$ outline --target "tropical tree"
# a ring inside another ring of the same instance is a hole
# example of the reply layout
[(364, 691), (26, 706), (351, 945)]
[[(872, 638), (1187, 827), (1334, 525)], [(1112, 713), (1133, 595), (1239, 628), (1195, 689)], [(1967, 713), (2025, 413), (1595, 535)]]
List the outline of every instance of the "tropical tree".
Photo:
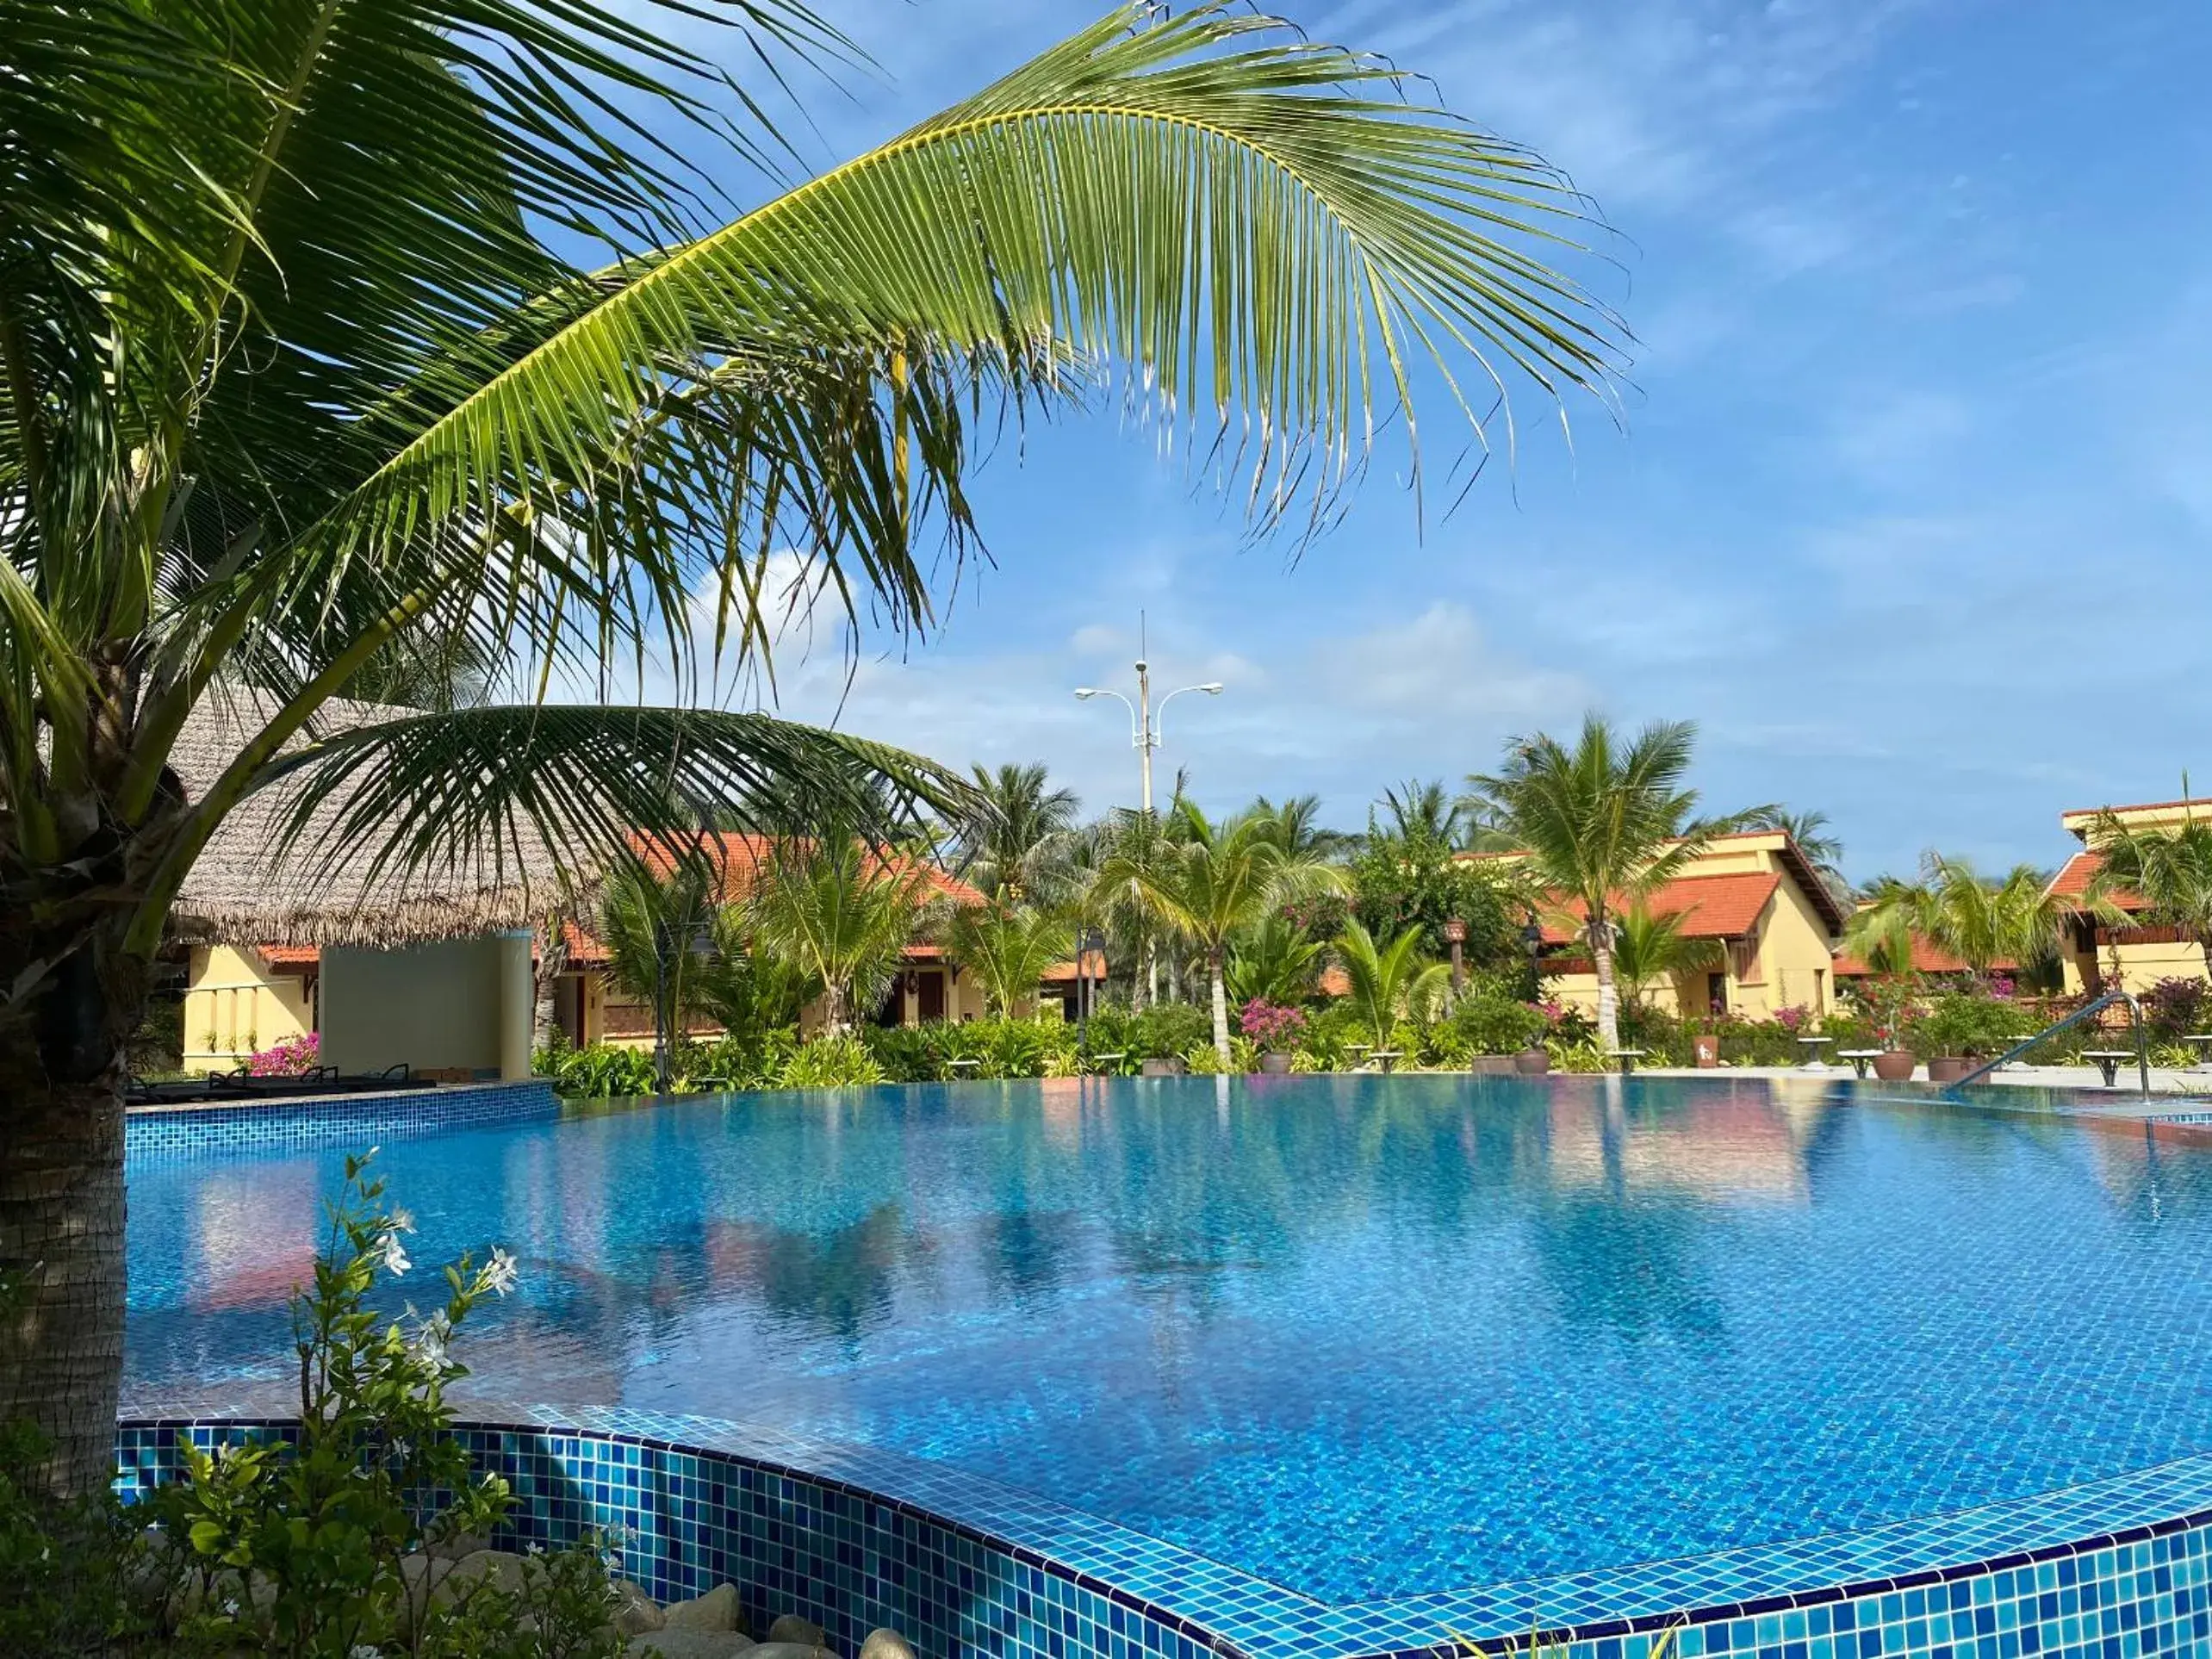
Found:
[(782, 842), (760, 866), (746, 902), (746, 924), (755, 946), (799, 969), (821, 987), (823, 1028), (836, 1034), (878, 1010), (892, 991), (905, 949), (929, 929), (941, 898), (923, 864), (903, 858), (885, 859), (858, 836), (827, 830), (812, 838)]
[(1032, 906), (1014, 906), (993, 901), (954, 907), (944, 922), (941, 935), (948, 956), (963, 970), (977, 975), (989, 1011), (1009, 1017), (1035, 999), (1044, 973), (1055, 964), (1067, 960), (1074, 947), (1074, 930), (1065, 918)]
[(1392, 1030), (1402, 1017), (1424, 1017), (1441, 1003), (1449, 988), (1449, 968), (1424, 954), (1420, 930), (1410, 928), (1381, 944), (1358, 919), (1352, 919), (1334, 942), (1334, 950), (1349, 981), (1348, 1003), (1375, 1035), (1377, 1047), (1388, 1046)]
[[(1572, 250), (1580, 200), (1528, 152), (1416, 98), (1392, 67), (1214, 2), (1177, 14), (1128, 5), (892, 143), (729, 217), (716, 174), (789, 153), (723, 64), (850, 58), (848, 44), (790, 0), (0, 0), (0, 1419), (27, 1417), (55, 1443), (52, 1485), (90, 1489), (107, 1480), (122, 1320), (121, 1059), (174, 898), (218, 825), (248, 795), (284, 783), (301, 804), (349, 803), (312, 855), (391, 869), (546, 842), (570, 863), (614, 854), (632, 829), (727, 821), (770, 782), (853, 821), (871, 776), (957, 820), (967, 805), (958, 780), (885, 749), (740, 711), (486, 706), (344, 724), (326, 705), (396, 642), (477, 636), (531, 699), (656, 653), (681, 688), (767, 651), (770, 554), (798, 549), (823, 593), (898, 632), (928, 620), (929, 566), (973, 544), (966, 463), (1001, 416), (1081, 403), (1120, 385), (1143, 412), (1240, 457), (1258, 528), (1325, 526), (1382, 429), (1413, 432), (1413, 364), (1422, 363), (1477, 437), (1507, 387), (1609, 388), (1616, 327), (1530, 249)], [(250, 729), (219, 782), (188, 799), (170, 762), (195, 710), (240, 687)]]
[(1719, 966), (1722, 951), (1717, 941), (1685, 933), (1688, 912), (1655, 913), (1643, 900), (1631, 901), (1619, 918), (1613, 948), (1615, 973), (1620, 988), (1623, 1012), (1633, 1020), (1644, 1011), (1644, 993), (1650, 987), (1664, 983), (1679, 983), (1685, 976)]
[(1977, 975), (1985, 975), (2001, 963), (2041, 970), (2057, 957), (2070, 914), (2065, 902), (2050, 892), (2045, 873), (2023, 863), (1998, 879), (1983, 875), (1969, 861), (1930, 851), (1923, 854), (1917, 881), (1892, 879), (1875, 884), (1868, 903), (1854, 915), (1845, 930), (1845, 948), (1879, 971), (1898, 972), (1911, 961), (1911, 943), (1917, 937), (1950, 954)]
[(1679, 875), (1717, 836), (1743, 826), (1749, 814), (1709, 818), (1696, 816), (1697, 793), (1685, 786), (1696, 734), (1690, 722), (1654, 722), (1624, 745), (1609, 722), (1594, 712), (1587, 717), (1573, 749), (1546, 734), (1512, 740), (1500, 773), (1474, 777), (1469, 781), (1499, 810), (1503, 826), (1525, 854), (1529, 867), (1580, 929), (1591, 950), (1599, 985), (1599, 1041), (1608, 1051), (1619, 1048), (1619, 997), (1615, 972), (1616, 919), (1632, 902)]
[(1071, 884), (1070, 861), (1074, 848), (1079, 800), (1072, 788), (1049, 786), (1047, 770), (1042, 763), (1001, 765), (995, 773), (979, 764), (972, 768), (977, 809), (959, 829), (958, 840), (966, 860), (963, 873), (980, 892), (1016, 907), (1025, 903), (1054, 904), (1065, 897)]
[(1273, 821), (1272, 835), (1286, 854), (1296, 858), (1325, 860), (1339, 858), (1358, 844), (1358, 836), (1324, 827), (1320, 822), (1320, 803), (1319, 796), (1311, 793), (1287, 798), (1278, 805), (1264, 795), (1255, 798), (1246, 815)]
[(1230, 941), (1291, 901), (1345, 889), (1343, 873), (1314, 859), (1296, 859), (1283, 852), (1270, 819), (1241, 816), (1213, 824), (1194, 804), (1179, 800), (1176, 812), (1177, 836), (1138, 857), (1119, 852), (1102, 865), (1098, 878), (1110, 887), (1125, 888), (1167, 929), (1188, 940), (1202, 956), (1209, 976), (1215, 1050), (1225, 1067), (1231, 1059), (1225, 973)]
[(1324, 947), (1280, 910), (1270, 913), (1232, 940), (1225, 972), (1226, 995), (1230, 1004), (1240, 1008), (1256, 998), (1276, 1004), (1297, 1005), (1313, 997), (1325, 960)]
[(1458, 848), (1465, 825), (1466, 807), (1463, 798), (1453, 796), (1441, 780), (1409, 780), (1396, 787), (1386, 789), (1381, 807), (1385, 826), (1380, 832), (1391, 839), (1409, 844)]
[(1849, 904), (1854, 889), (1841, 870), (1844, 843), (1834, 832), (1827, 813), (1817, 810), (1794, 811), (1780, 805), (1771, 805), (1745, 815), (1744, 827), (1781, 831), (1790, 837), (1818, 877), (1842, 904)]
[(671, 1051), (711, 1000), (711, 983), (725, 963), (743, 958), (743, 937), (722, 898), (719, 870), (700, 848), (678, 850), (659, 867), (641, 859), (619, 865), (606, 881), (600, 904), (598, 929), (608, 952), (608, 979), (614, 986), (650, 1008), (654, 1023), (656, 1081), (662, 1090), (669, 1086)]
[(2125, 893), (2137, 896), (2149, 918), (2179, 929), (2201, 943), (2212, 940), (2212, 821), (2188, 817), (2179, 825), (2130, 827), (2108, 811), (2092, 822), (2088, 843), (2102, 858), (2085, 897), (2085, 905), (2102, 919), (2120, 924), (2127, 916), (2117, 899)]

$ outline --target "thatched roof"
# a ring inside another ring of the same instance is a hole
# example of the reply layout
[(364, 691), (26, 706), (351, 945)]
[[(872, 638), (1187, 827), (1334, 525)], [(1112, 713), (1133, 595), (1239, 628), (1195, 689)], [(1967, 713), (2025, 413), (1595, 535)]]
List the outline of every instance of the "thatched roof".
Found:
[[(344, 808), (341, 797), (320, 804), (301, 834), (280, 851), (280, 833), (297, 805), (300, 785), (279, 784), (250, 795), (225, 820), (196, 863), (171, 912), (180, 935), (196, 941), (388, 948), (533, 926), (589, 876), (541, 844), (456, 850), (426, 868), (387, 869), (370, 880), (373, 852), (335, 855), (318, 842)], [(200, 798), (272, 712), (269, 699), (233, 687), (217, 689), (196, 709), (174, 749), (171, 764), (191, 798)], [(410, 711), (363, 702), (332, 701), (314, 723), (316, 735), (398, 717)]]

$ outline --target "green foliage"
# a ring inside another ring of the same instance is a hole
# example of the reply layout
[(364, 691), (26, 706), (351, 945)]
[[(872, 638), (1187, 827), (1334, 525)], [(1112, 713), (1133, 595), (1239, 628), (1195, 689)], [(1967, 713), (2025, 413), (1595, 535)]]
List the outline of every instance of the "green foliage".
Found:
[(856, 1087), (877, 1084), (886, 1081), (885, 1071), (861, 1035), (846, 1032), (826, 1034), (804, 1044), (785, 1058), (774, 1078), (774, 1086), (786, 1089)]
[(879, 1008), (893, 987), (903, 952), (919, 933), (935, 903), (935, 892), (917, 861), (885, 860), (858, 836), (831, 825), (806, 839), (783, 842), (757, 871), (748, 908), (755, 946), (802, 970), (823, 991), (824, 1023), (835, 1031)]
[(179, 1618), (181, 1640), (192, 1651), (246, 1650), (339, 1656), (396, 1649), (443, 1659), (615, 1659), (623, 1644), (608, 1623), (614, 1602), (605, 1565), (587, 1543), (524, 1569), (519, 1594), (485, 1578), (444, 1601), (409, 1594), (408, 1559), (491, 1532), (506, 1513), (512, 1494), (498, 1476), (471, 1476), (466, 1451), (453, 1435), (446, 1389), (466, 1373), (448, 1346), (475, 1306), (513, 1284), (513, 1262), (496, 1247), (481, 1266), (466, 1255), (444, 1271), (444, 1302), (409, 1327), (369, 1306), (374, 1287), (407, 1273), (405, 1214), (382, 1207), (383, 1184), (366, 1177), (367, 1159), (347, 1159), (345, 1188), (309, 1288), (295, 1293), (292, 1310), (301, 1407), (296, 1438), (253, 1438), (208, 1451), (183, 1441), (183, 1480), (152, 1494), (146, 1507), (161, 1527), (171, 1590), (162, 1604)]
[(1691, 973), (1720, 966), (1723, 954), (1718, 941), (1685, 935), (1687, 913), (1654, 914), (1640, 898), (1632, 901), (1620, 920), (1614, 944), (1614, 968), (1621, 995), (1624, 1032), (1634, 1015), (1642, 1010), (1645, 991), (1656, 985), (1677, 980)]
[(1922, 1059), (1952, 1056), (1992, 1057), (2032, 1033), (2034, 1016), (2022, 1003), (1974, 992), (1942, 991), (1930, 999), (1923, 1014), (1906, 1028), (1911, 1050)]
[(1043, 974), (1054, 964), (1069, 959), (1074, 948), (1074, 930), (1058, 916), (1037, 908), (994, 902), (955, 907), (941, 930), (947, 954), (964, 971), (972, 972), (982, 986), (987, 1011), (1004, 1018), (1035, 1000)]
[(1401, 1018), (1426, 1023), (1440, 1003), (1448, 986), (1448, 967), (1424, 958), (1419, 929), (1408, 929), (1381, 944), (1355, 919), (1335, 941), (1335, 950), (1351, 984), (1345, 1003), (1356, 1011), (1378, 1047), (1391, 1047), (1390, 1032)]
[(1469, 1055), (1501, 1055), (1520, 1053), (1544, 1039), (1550, 1024), (1542, 1010), (1515, 996), (1502, 977), (1483, 976), (1470, 982), (1465, 995), (1453, 1006), (1444, 1023), (1453, 1031)]
[(613, 1099), (649, 1095), (656, 1091), (654, 1065), (650, 1053), (610, 1044), (599, 1044), (580, 1048), (559, 1045), (539, 1050), (533, 1059), (534, 1074), (549, 1079), (561, 1096), (580, 1099)]
[(1072, 789), (1049, 787), (1047, 770), (1042, 763), (1007, 763), (992, 773), (979, 763), (972, 769), (979, 805), (957, 828), (958, 842), (966, 859), (962, 873), (978, 890), (1007, 907), (1055, 904), (1066, 896), (1075, 878), (1072, 864), (1078, 799)]
[(1444, 930), (1446, 923), (1456, 918), (1468, 924), (1463, 958), (1476, 967), (1510, 963), (1518, 955), (1517, 918), (1501, 886), (1499, 869), (1489, 861), (1455, 859), (1453, 844), (1441, 840), (1399, 836), (1372, 831), (1349, 866), (1352, 915), (1376, 937), (1392, 937), (1409, 929), (1419, 930), (1425, 951), (1441, 957), (1449, 950)]
[(1226, 995), (1232, 1006), (1240, 1008), (1256, 1000), (1273, 1004), (1296, 1006), (1313, 997), (1324, 958), (1323, 948), (1286, 915), (1276, 911), (1233, 939), (1225, 971)]
[(1870, 903), (1854, 915), (1845, 932), (1845, 948), (1880, 972), (1903, 973), (1910, 968), (1911, 941), (1922, 939), (1955, 957), (1978, 975), (2007, 963), (2031, 968), (2049, 962), (2059, 953), (2068, 914), (2065, 902), (2050, 893), (2043, 873), (2027, 865), (2017, 866), (2001, 878), (1985, 878), (1967, 861), (1932, 852), (1923, 854), (1917, 882), (1886, 879), (1876, 885)]
[(133, 1651), (151, 1636), (154, 1621), (141, 1599), (131, 1594), (130, 1553), (141, 1529), (112, 1493), (104, 1489), (84, 1498), (59, 1501), (48, 1495), (39, 1473), (51, 1447), (46, 1438), (26, 1423), (0, 1425), (0, 1653), (13, 1655), (90, 1656)]

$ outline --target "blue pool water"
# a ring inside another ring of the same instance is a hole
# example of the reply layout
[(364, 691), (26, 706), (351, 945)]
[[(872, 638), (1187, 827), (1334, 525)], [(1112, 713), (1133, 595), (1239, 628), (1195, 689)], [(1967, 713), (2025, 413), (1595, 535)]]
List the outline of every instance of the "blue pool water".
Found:
[[(417, 1220), (417, 1274), (462, 1249), (503, 1243), (522, 1258), (523, 1287), (463, 1334), (473, 1390), (491, 1397), (705, 1414), (928, 1457), (1026, 1488), (1337, 1603), (1605, 1567), (1827, 1532), (2020, 1496), (2212, 1449), (2212, 1153), (2072, 1119), (1854, 1103), (1848, 1085), (1408, 1077), (1059, 1083), (735, 1097), (419, 1139), (386, 1146), (376, 1165)], [(277, 1150), (132, 1165), (127, 1392), (285, 1375), (285, 1290), (310, 1261), (341, 1153)]]

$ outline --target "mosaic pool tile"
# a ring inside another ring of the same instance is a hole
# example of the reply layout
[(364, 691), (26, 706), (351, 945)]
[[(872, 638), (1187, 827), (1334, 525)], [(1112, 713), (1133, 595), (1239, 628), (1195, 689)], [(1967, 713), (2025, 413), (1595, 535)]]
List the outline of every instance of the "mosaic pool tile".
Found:
[(562, 1106), (548, 1082), (534, 1079), (519, 1082), (475, 1084), (285, 1101), (228, 1103), (213, 1105), (133, 1107), (126, 1114), (126, 1160), (214, 1156), (253, 1147), (344, 1146), (361, 1150), (372, 1140), (446, 1133), (456, 1129), (559, 1117)]

